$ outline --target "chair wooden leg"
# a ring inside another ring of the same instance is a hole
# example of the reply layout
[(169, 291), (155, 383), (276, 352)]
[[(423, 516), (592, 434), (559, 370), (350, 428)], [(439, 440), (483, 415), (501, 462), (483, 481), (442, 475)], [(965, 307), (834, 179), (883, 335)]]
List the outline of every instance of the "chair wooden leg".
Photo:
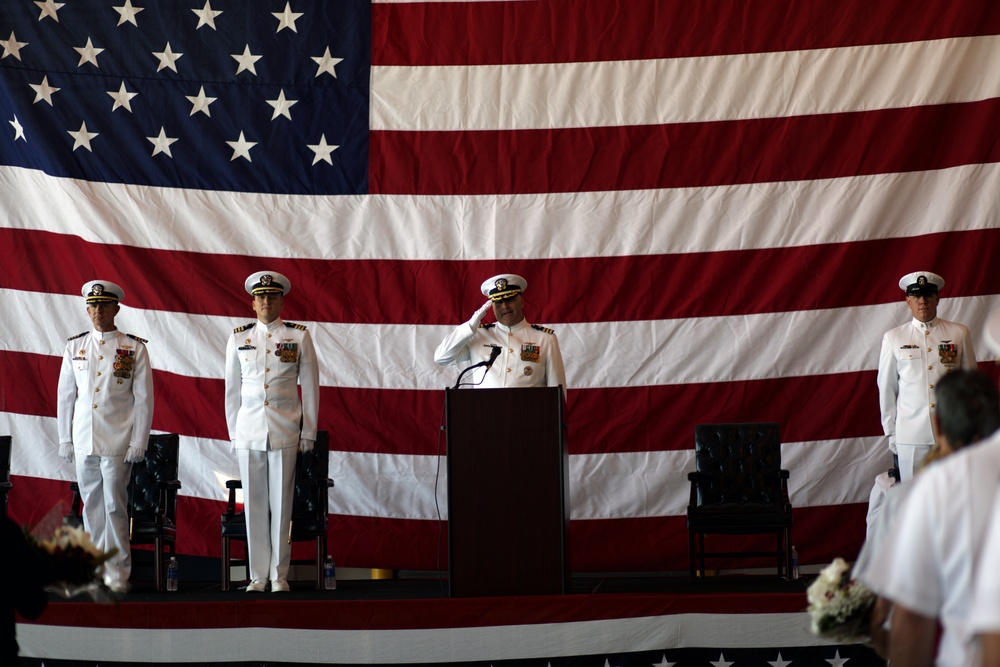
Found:
[(698, 559), (700, 576), (703, 580), (705, 577), (705, 533), (699, 533), (697, 537), (698, 539)]
[(324, 586), (324, 574), (323, 570), (325, 563), (325, 541), (323, 537), (317, 536), (316, 541), (316, 590), (323, 590)]
[(221, 560), (222, 564), (222, 591), (230, 591), (230, 542), (229, 538), (224, 536), (222, 539), (222, 556)]
[(692, 581), (696, 580), (696, 565), (695, 558), (696, 560), (695, 547), (695, 533), (693, 529), (689, 529), (689, 574)]
[(791, 579), (795, 575), (792, 571), (792, 545), (791, 528), (784, 528), (785, 556), (786, 570), (788, 579)]
[(154, 539), (154, 546), (155, 552), (154, 559), (155, 573), (154, 577), (155, 587), (157, 591), (161, 591), (165, 589), (164, 582), (164, 567), (163, 540), (161, 536)]
[(783, 541), (784, 533), (783, 529), (776, 532), (776, 538), (777, 542), (776, 546), (777, 566), (777, 575), (779, 579), (783, 577), (784, 553)]

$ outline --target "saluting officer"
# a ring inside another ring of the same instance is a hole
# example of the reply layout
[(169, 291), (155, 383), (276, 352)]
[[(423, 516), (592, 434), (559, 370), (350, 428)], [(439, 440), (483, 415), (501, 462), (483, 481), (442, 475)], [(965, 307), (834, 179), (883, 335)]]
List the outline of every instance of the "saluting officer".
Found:
[(127, 492), (132, 463), (144, 460), (152, 422), (153, 406), (153, 386), (150, 365), (144, 339), (119, 331), (114, 322), (125, 294), (119, 285), (105, 280), (95, 280), (84, 284), (82, 291), (93, 328), (69, 339), (63, 357), (58, 385), (57, 418), (59, 437), (59, 455), (69, 462), (74, 462), (83, 505), (84, 526), (96, 546), (105, 551), (117, 548), (117, 554), (105, 563), (104, 581), (115, 593), (127, 590), (131, 569)]
[[(439, 365), (476, 363), (489, 360), (494, 346), (499, 347), (499, 355), (477, 387), (489, 388), (549, 386), (561, 386), (565, 396), (566, 386), (565, 373), (558, 338), (552, 329), (527, 323), (523, 314), (523, 291), (528, 287), (524, 277), (512, 274), (501, 274), (483, 281), (480, 292), (488, 299), (468, 321), (457, 326), (439, 345), (435, 351), (434, 359)], [(491, 308), (497, 323), (482, 324), (482, 320)]]
[(944, 278), (932, 272), (918, 271), (903, 276), (898, 282), (912, 315), (911, 322), (885, 332), (882, 340), (877, 378), (879, 392), (882, 424), (890, 449), (897, 458), (901, 482), (909, 479), (935, 443), (931, 423), (931, 412), (934, 407), (934, 387), (940, 377), (953, 368), (976, 369), (976, 360), (969, 330), (965, 325), (937, 318), (939, 291), (944, 285)]
[(294, 480), (297, 451), (311, 451), (316, 438), (319, 396), (319, 373), (313, 342), (305, 326), (283, 321), (280, 316), (284, 296), (292, 289), (288, 277), (272, 271), (260, 271), (249, 276), (244, 283), (258, 320), (236, 328), (227, 341), (225, 375), (227, 424), (232, 445), (237, 453), (243, 488), (248, 540), (248, 558), (251, 577), (247, 592), (264, 592), (269, 584), (272, 592), (287, 592), (291, 548), (288, 540), (294, 489)]

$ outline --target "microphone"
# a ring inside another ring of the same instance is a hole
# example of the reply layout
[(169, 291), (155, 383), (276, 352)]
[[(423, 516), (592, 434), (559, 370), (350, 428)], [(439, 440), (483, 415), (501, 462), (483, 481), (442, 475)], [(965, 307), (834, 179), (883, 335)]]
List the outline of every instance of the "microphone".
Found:
[(489, 359), (485, 365), (485, 370), (488, 372), (494, 363), (501, 353), (503, 349), (499, 346), (494, 344), (488, 344), (483, 346), (492, 348)]
[(462, 371), (459, 376), (453, 389), (457, 389), (461, 386), (463, 377), (471, 371), (477, 368), (484, 367), (487, 373), (502, 352), (502, 348), (500, 346), (493, 344), (487, 344), (483, 346), (491, 348), (489, 360), (479, 362), (470, 366)]

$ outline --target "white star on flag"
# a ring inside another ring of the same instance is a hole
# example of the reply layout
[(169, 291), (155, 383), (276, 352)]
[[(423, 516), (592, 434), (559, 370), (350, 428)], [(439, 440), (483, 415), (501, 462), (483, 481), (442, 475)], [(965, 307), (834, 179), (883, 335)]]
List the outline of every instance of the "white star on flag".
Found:
[(10, 125), (14, 128), (15, 132), (14, 140), (21, 139), (26, 142), (26, 137), (24, 134), (23, 127), (20, 123), (16, 115), (15, 115), (13, 120), (9, 121)]
[(4, 52), (2, 56), (0, 56), (0, 60), (4, 59), (10, 55), (13, 55), (18, 61), (22, 60), (19, 53), (20, 49), (28, 45), (28, 42), (18, 42), (13, 31), (12, 31), (7, 41), (0, 41), (0, 45), (3, 45)]
[(210, 1), (206, 0), (204, 7), (201, 9), (191, 9), (199, 18), (199, 21), (196, 27), (196, 30), (204, 26), (208, 26), (214, 30), (216, 30), (214, 19), (223, 13), (222, 10), (213, 10), (210, 5)]
[(269, 105), (273, 107), (274, 111), (271, 118), (272, 121), (276, 119), (279, 115), (284, 116), (290, 120), (292, 119), (289, 111), (290, 107), (297, 103), (297, 100), (288, 100), (285, 98), (283, 89), (279, 91), (278, 99), (272, 100), (265, 100)]
[(658, 663), (652, 663), (653, 667), (673, 667), (676, 663), (672, 662), (668, 662), (664, 653), (661, 656), (661, 661)]
[(718, 661), (713, 661), (709, 663), (714, 667), (730, 667), (733, 663), (725, 660), (724, 655), (720, 652), (720, 657)]
[(841, 658), (839, 655), (839, 650), (835, 650), (835, 657), (832, 659), (827, 659), (827, 662), (833, 667), (844, 667), (849, 660), (849, 658)]
[(67, 133), (71, 135), (74, 139), (74, 144), (72, 150), (74, 151), (78, 148), (82, 147), (92, 152), (92, 149), (90, 145), (90, 140), (100, 135), (97, 133), (88, 132), (85, 121), (83, 122), (79, 131), (67, 130)]
[(239, 64), (236, 73), (237, 75), (246, 70), (255, 75), (257, 74), (254, 64), (263, 57), (259, 55), (252, 55), (247, 44), (242, 55), (238, 54), (231, 54), (231, 57), (235, 59)]
[(203, 112), (206, 116), (211, 117), (209, 106), (218, 99), (214, 97), (206, 97), (204, 87), (202, 85), (197, 96), (186, 96), (186, 99), (192, 103), (192, 108), (189, 115), (192, 116), (198, 112)]
[(47, 17), (53, 18), (57, 23), (58, 21), (57, 11), (64, 6), (65, 3), (58, 3), (53, 0), (46, 0), (43, 2), (36, 1), (35, 3), (40, 9), (39, 21)]
[(136, 15), (145, 9), (141, 7), (133, 7), (130, 0), (126, 0), (124, 6), (120, 7), (113, 7), (120, 14), (120, 18), (117, 24), (119, 26), (126, 22), (138, 27)]
[(331, 165), (333, 164), (331, 156), (332, 152), (339, 148), (339, 145), (328, 145), (325, 138), (325, 134), (321, 134), (321, 139), (319, 144), (307, 145), (309, 149), (314, 152), (314, 158), (311, 165), (315, 165), (318, 161), (325, 161)]
[(329, 47), (326, 47), (324, 54), (320, 57), (312, 57), (312, 60), (317, 63), (318, 67), (315, 77), (319, 77), (323, 73), (331, 74), (334, 78), (337, 78), (335, 67), (338, 63), (342, 62), (344, 58), (335, 58), (331, 56)]
[(138, 96), (138, 92), (129, 92), (126, 88), (123, 80), (118, 91), (107, 91), (107, 94), (115, 100), (112, 109), (112, 113), (119, 108), (123, 108), (132, 113), (130, 102), (133, 98)]
[(73, 47), (81, 56), (77, 66), (80, 67), (89, 62), (99, 68), (97, 60), (97, 56), (106, 49), (100, 48), (94, 48), (91, 37), (87, 37), (87, 44), (83, 47)]
[(783, 660), (781, 654), (779, 652), (776, 660), (768, 663), (770, 667), (787, 667), (792, 664), (791, 661), (787, 661)]
[(249, 152), (251, 148), (257, 145), (257, 142), (250, 142), (245, 139), (243, 130), (241, 131), (238, 141), (228, 141), (226, 142), (234, 151), (231, 161), (233, 161), (238, 157), (244, 157), (247, 161), (252, 162)]
[(166, 136), (165, 129), (161, 126), (160, 134), (156, 137), (147, 137), (145, 138), (155, 146), (150, 156), (155, 156), (160, 153), (163, 153), (172, 158), (172, 154), (169, 146), (179, 140), (176, 138), (170, 138)]
[(48, 85), (47, 76), (44, 76), (41, 84), (29, 84), (32, 89), (35, 90), (36, 94), (33, 104), (43, 100), (47, 102), (50, 106), (54, 106), (51, 97), (53, 93), (57, 92), (61, 89)]
[(294, 32), (298, 32), (294, 22), (304, 14), (302, 13), (291, 12), (290, 3), (286, 2), (285, 8), (283, 12), (274, 12), (271, 14), (279, 20), (279, 25), (276, 32), (280, 32), (282, 29), (289, 28)]
[(153, 52), (153, 55), (157, 57), (160, 62), (157, 68), (157, 73), (167, 67), (177, 73), (177, 71), (175, 64), (178, 59), (183, 56), (183, 53), (173, 53), (169, 42), (167, 42), (164, 52)]

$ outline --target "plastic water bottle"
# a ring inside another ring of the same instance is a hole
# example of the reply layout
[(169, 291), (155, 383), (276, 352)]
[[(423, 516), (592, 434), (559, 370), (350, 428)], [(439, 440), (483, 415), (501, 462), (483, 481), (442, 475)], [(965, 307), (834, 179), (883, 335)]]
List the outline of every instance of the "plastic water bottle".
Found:
[(793, 580), (797, 580), (799, 577), (799, 564), (798, 553), (795, 547), (796, 546), (792, 546), (791, 553), (791, 557), (790, 578)]
[(166, 587), (167, 591), (177, 591), (179, 582), (179, 566), (175, 557), (172, 556), (167, 566), (166, 579)]
[(337, 587), (335, 563), (331, 555), (327, 555), (324, 565), (324, 588), (327, 590), (335, 590)]

